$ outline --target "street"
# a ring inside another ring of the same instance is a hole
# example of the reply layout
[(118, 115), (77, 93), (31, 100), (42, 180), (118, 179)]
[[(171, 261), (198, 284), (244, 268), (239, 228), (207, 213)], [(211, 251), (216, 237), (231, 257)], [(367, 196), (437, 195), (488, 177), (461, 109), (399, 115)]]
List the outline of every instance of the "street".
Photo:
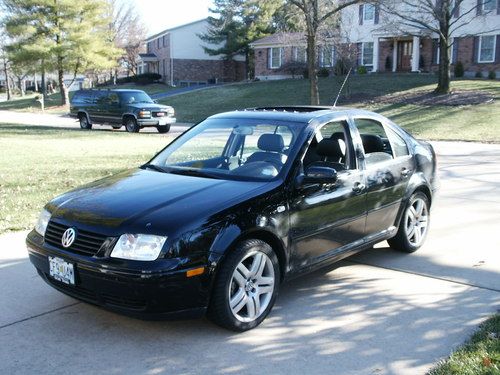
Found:
[(223, 374), (423, 374), (467, 339), (481, 321), (500, 309), (500, 238), (497, 234), (500, 216), (500, 145), (459, 142), (435, 142), (441, 179), (441, 189), (432, 208), (430, 233), (426, 244), (415, 254), (398, 253), (388, 248), (385, 242), (373, 249), (345, 260), (332, 267), (283, 284), (276, 305), (268, 318), (256, 329), (240, 334), (221, 329), (206, 319), (196, 320), (149, 322), (132, 319), (77, 301), (58, 292), (44, 283), (28, 260), (24, 242), (25, 232), (0, 235), (0, 374), (7, 374), (200, 374), (204, 373)]

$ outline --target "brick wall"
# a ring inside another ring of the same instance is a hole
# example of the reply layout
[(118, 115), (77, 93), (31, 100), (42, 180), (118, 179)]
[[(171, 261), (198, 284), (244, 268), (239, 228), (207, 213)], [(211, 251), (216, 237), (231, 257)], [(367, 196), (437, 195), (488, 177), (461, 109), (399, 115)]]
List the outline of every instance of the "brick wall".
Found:
[(197, 82), (203, 82), (214, 79), (221, 81), (240, 81), (245, 79), (245, 63), (238, 61), (212, 60), (179, 59), (174, 59), (174, 67), (173, 72), (174, 78), (174, 82), (184, 81)]
[[(393, 49), (393, 42), (391, 41), (380, 41), (379, 44), (379, 59), (378, 68), (380, 72), (390, 72), (392, 71)], [(387, 58), (389, 60), (389, 64), (387, 68), (386, 66)]]
[[(148, 72), (156, 72), (162, 76), (162, 81), (166, 83), (170, 83), (170, 35), (168, 34), (166, 35), (153, 40), (152, 42), (148, 43), (148, 53), (154, 53), (158, 57), (159, 61), (154, 66), (150, 66)], [(158, 44), (158, 40), (159, 38), (159, 47)]]

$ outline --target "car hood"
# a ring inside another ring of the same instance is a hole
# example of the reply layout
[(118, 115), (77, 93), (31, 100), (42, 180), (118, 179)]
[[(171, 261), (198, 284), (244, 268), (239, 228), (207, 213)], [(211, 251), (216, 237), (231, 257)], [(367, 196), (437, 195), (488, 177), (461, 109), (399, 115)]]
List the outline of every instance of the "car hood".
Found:
[(206, 220), (224, 209), (250, 198), (265, 188), (268, 182), (251, 182), (224, 180), (172, 174), (140, 169), (133, 169), (89, 184), (60, 196), (49, 203), (48, 208), (52, 213), (52, 218), (81, 228), (94, 229), (111, 234), (128, 230), (162, 233), (166, 228), (177, 229), (194, 224), (200, 220)]

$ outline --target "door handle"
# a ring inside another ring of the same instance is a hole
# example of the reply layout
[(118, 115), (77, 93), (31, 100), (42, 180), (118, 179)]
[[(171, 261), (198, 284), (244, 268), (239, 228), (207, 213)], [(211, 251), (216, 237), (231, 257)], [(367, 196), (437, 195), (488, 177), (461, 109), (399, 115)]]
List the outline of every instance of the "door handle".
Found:
[(352, 190), (356, 193), (360, 193), (364, 191), (366, 187), (365, 184), (357, 182), (356, 182), (353, 187)]
[(401, 175), (403, 178), (407, 178), (411, 172), (412, 171), (406, 168), (403, 168), (401, 171)]

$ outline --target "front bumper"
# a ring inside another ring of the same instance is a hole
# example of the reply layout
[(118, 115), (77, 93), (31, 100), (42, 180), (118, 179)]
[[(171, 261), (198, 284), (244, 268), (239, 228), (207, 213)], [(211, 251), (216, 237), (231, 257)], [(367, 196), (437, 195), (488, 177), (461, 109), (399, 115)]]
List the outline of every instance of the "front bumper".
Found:
[[(40, 275), (49, 285), (62, 292), (73, 297), (116, 312), (142, 319), (189, 318), (201, 316), (205, 313), (208, 303), (211, 280), (210, 272), (207, 267), (204, 274), (188, 278), (185, 273), (189, 268), (180, 270), (158, 271), (136, 270), (112, 268), (104, 264), (100, 264), (99, 259), (81, 256), (43, 244), (43, 239), (38, 234), (31, 232), (26, 239), (30, 260)], [(50, 276), (48, 255), (58, 257), (73, 264), (75, 269), (75, 285), (68, 285), (54, 279)]]
[(155, 126), (167, 126), (176, 123), (176, 118), (172, 117), (155, 117), (153, 118), (137, 118), (137, 124), (142, 127)]

